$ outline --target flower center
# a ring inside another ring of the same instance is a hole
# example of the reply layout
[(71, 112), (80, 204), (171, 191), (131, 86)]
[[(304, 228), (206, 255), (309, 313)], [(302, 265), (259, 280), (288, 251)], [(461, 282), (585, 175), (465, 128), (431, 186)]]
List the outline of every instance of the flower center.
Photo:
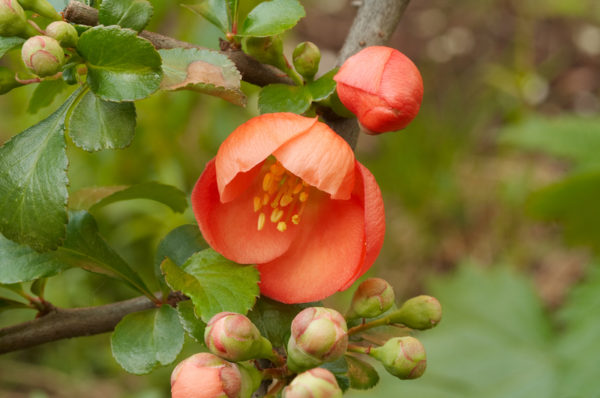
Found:
[(268, 170), (262, 179), (261, 192), (253, 198), (253, 206), (254, 212), (259, 212), (258, 216), (257, 227), (259, 231), (263, 229), (267, 221), (267, 215), (270, 222), (276, 224), (277, 231), (284, 232), (287, 228), (289, 222), (295, 225), (299, 224), (309, 196), (310, 186), (300, 178), (289, 172), (280, 162), (273, 158), (266, 161), (265, 166)]

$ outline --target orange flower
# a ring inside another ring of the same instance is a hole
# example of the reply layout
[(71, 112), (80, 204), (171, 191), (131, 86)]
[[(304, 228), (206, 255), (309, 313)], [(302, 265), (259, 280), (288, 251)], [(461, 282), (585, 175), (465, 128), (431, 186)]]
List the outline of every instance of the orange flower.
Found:
[(263, 295), (285, 303), (296, 303), (320, 300), (348, 287), (372, 265), (382, 246), (385, 227), (383, 203), (378, 185), (370, 172), (355, 160), (353, 152), (346, 142), (326, 125), (317, 120), (290, 113), (264, 114), (252, 119), (237, 128), (222, 144), (215, 159), (211, 160), (197, 182), (192, 194), (192, 205), (197, 221), (205, 239), (214, 249), (233, 261), (244, 264), (256, 264), (261, 274), (260, 290)]

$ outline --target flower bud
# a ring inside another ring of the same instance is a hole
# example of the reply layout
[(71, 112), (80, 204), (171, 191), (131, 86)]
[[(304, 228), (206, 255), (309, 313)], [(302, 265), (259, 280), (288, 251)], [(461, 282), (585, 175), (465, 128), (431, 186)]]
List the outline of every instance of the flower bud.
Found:
[(293, 63), (296, 70), (299, 74), (308, 79), (312, 79), (318, 71), (321, 56), (319, 48), (314, 43), (307, 41), (299, 44), (293, 51)]
[(211, 352), (223, 358), (233, 361), (241, 361), (258, 358), (269, 358), (272, 354), (272, 345), (266, 338), (262, 337), (259, 331), (253, 323), (245, 315), (229, 312), (221, 312), (213, 317), (208, 323), (204, 335), (205, 343)]
[(252, 381), (252, 377), (248, 373), (248, 368), (228, 362), (210, 353), (200, 353), (192, 356), (179, 363), (172, 372), (171, 379), (171, 388), (172, 398), (249, 398), (257, 387), (256, 383)]
[(21, 5), (24, 9), (32, 11), (37, 14), (56, 21), (62, 20), (61, 16), (47, 0), (18, 0)]
[(15, 0), (0, 0), (0, 36), (8, 37), (13, 36), (29, 37), (38, 33), (35, 30), (27, 21), (25, 13), (20, 4)]
[(283, 42), (279, 36), (270, 36), (268, 37), (248, 37), (243, 42), (243, 50), (261, 63), (272, 65), (283, 70), (287, 67), (283, 52)]
[(77, 31), (74, 26), (66, 22), (62, 21), (56, 21), (49, 24), (46, 28), (46, 32), (47, 36), (51, 37), (58, 41), (63, 47), (75, 47), (77, 43), (78, 39), (78, 35)]
[(390, 314), (391, 323), (400, 323), (405, 325), (410, 328), (420, 330), (424, 330), (432, 328), (440, 322), (442, 315), (442, 310), (440, 302), (434, 297), (423, 295), (421, 295), (410, 299), (405, 302), (400, 309)]
[(380, 46), (373, 46), (364, 49), (346, 60), (334, 78), (337, 83), (337, 92), (341, 101), (350, 111), (356, 115), (359, 121), (369, 134), (375, 134), (403, 129), (407, 126), (418, 113), (423, 95), (423, 84), (421, 76), (417, 68), (412, 61), (400, 52), (391, 48)]
[(323, 368), (314, 368), (298, 375), (283, 391), (283, 398), (342, 398), (342, 392), (334, 376), (330, 371)]
[(354, 293), (348, 317), (353, 318), (361, 317), (362, 318), (370, 318), (379, 316), (386, 311), (393, 305), (395, 297), (392, 286), (386, 281), (380, 278), (369, 278), (360, 284), (356, 292)]
[(21, 51), (22, 59), (26, 67), (33, 73), (41, 77), (53, 75), (57, 73), (61, 68), (65, 60), (64, 51), (58, 42), (53, 38), (46, 36), (34, 36), (27, 40), (23, 45)]
[(339, 358), (346, 352), (348, 341), (346, 321), (336, 310), (320, 307), (311, 307), (305, 309), (296, 315), (291, 325), (291, 335), (288, 345), (288, 366), (293, 372), (298, 372), (315, 367), (325, 362), (333, 361)]
[(369, 355), (380, 361), (388, 372), (401, 379), (414, 379), (420, 377), (425, 372), (426, 366), (426, 355), (425, 350), (420, 341), (413, 337), (409, 336), (404, 336), (390, 339), (382, 346), (371, 350)]
[(14, 88), (19, 87), (22, 83), (17, 82), (15, 78), (15, 72), (6, 67), (0, 66), (0, 95), (4, 94), (8, 92)]

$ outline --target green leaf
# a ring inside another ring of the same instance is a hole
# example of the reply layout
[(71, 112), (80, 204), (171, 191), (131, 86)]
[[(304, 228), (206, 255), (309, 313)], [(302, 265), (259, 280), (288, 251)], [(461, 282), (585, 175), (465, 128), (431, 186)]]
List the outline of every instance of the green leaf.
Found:
[(333, 79), (333, 77), (337, 72), (339, 68), (335, 68), (322, 76), (316, 80), (308, 83), (307, 87), (312, 97), (312, 101), (321, 101), (326, 99), (335, 91), (336, 87), (336, 83)]
[(348, 376), (351, 388), (356, 389), (364, 390), (373, 388), (379, 381), (379, 375), (372, 365), (360, 359), (353, 356), (347, 355), (346, 359), (348, 366)]
[(177, 310), (179, 317), (181, 323), (186, 332), (195, 340), (200, 343), (204, 343), (204, 333), (206, 325), (202, 320), (198, 319), (194, 311), (194, 306), (192, 302), (188, 300), (189, 301), (182, 301), (177, 304)]
[(57, 254), (62, 261), (69, 265), (122, 280), (135, 289), (148, 297), (153, 298), (153, 294), (146, 286), (138, 274), (130, 268), (128, 264), (113, 250), (99, 234), (96, 222), (92, 216), (85, 211), (70, 212), (70, 218), (67, 227), (67, 236), (63, 247), (58, 248)]
[(168, 305), (164, 305), (157, 309), (152, 309), (127, 315), (117, 325), (111, 337), (111, 346), (113, 355), (116, 360), (126, 371), (136, 374), (144, 374), (148, 373), (160, 365), (167, 365), (174, 361), (182, 348), (184, 340), (184, 331), (180, 323), (176, 310)]
[(168, 285), (174, 290), (179, 290), (191, 298), (197, 315), (206, 322), (219, 312), (228, 311), (245, 314), (254, 304), (259, 293), (258, 285), (259, 275), (255, 267), (239, 265), (225, 258), (210, 248), (195, 254), (187, 260), (183, 266), (179, 267), (169, 259), (164, 260), (161, 267)]
[(47, 282), (47, 278), (39, 278), (41, 279), (37, 279), (31, 284), (30, 289), (33, 294), (41, 298), (44, 294), (45, 288)]
[(203, 17), (218, 28), (225, 33), (229, 31), (231, 23), (229, 16), (227, 0), (201, 0), (196, 4), (188, 5), (184, 3), (184, 7)]
[(291, 333), (290, 330), (291, 324), (295, 316), (301, 311), (306, 308), (313, 306), (319, 303), (295, 304), (294, 305), (284, 304), (261, 296), (248, 314), (248, 316), (260, 331), (262, 335), (270, 341), (276, 347), (283, 347), (287, 345)]
[(240, 36), (270, 36), (279, 34), (295, 26), (300, 19), (306, 15), (303, 6), (296, 0), (272, 0), (270, 1), (262, 2), (251, 11), (243, 23), (241, 31), (237, 34)]
[(5, 284), (9, 284), (34, 280), (39, 278), (52, 276), (57, 274), (69, 266), (60, 261), (55, 252), (38, 253), (26, 245), (20, 245), (0, 235), (0, 283)]
[(114, 26), (98, 26), (88, 30), (80, 36), (77, 48), (80, 54), (87, 61), (88, 73), (87, 82), (93, 92), (103, 99), (111, 101), (133, 101), (147, 97), (158, 89), (162, 79), (161, 58), (150, 42), (137, 36), (135, 31)]
[(25, 303), (0, 296), (0, 312), (7, 310), (14, 309), (34, 309)]
[(259, 95), (258, 103), (259, 109), (261, 114), (283, 112), (291, 112), (301, 114), (307, 110), (310, 106), (312, 101), (310, 91), (303, 86), (293, 86), (282, 84), (272, 84), (262, 88)]
[(18, 37), (1, 37), (0, 35), (0, 58), (4, 56), (7, 52), (22, 45), (25, 41), (25, 39)]
[(90, 91), (87, 92), (74, 107), (67, 125), (67, 131), (73, 141), (78, 147), (91, 152), (106, 149), (121, 149), (129, 146), (135, 134), (136, 116), (135, 105), (131, 102), (116, 103), (103, 100)]
[(39, 83), (33, 93), (26, 112), (34, 114), (40, 110), (52, 104), (55, 98), (63, 92), (68, 86), (62, 79), (58, 79), (54, 80), (46, 80)]
[(153, 14), (153, 6), (146, 0), (103, 0), (100, 6), (98, 16), (99, 23), (103, 25), (118, 25), (124, 28), (129, 28), (139, 32), (147, 25)]
[(161, 89), (171, 91), (187, 89), (219, 97), (240, 106), (245, 106), (246, 98), (241, 89), (241, 75), (231, 60), (224, 55), (215, 51), (191, 48), (160, 49), (159, 52), (163, 60), (163, 67), (164, 78), (161, 84)]
[(344, 391), (348, 390), (350, 386), (350, 380), (347, 374), (349, 370), (348, 364), (345, 357), (343, 355), (342, 357), (332, 362), (327, 362), (321, 365), (320, 367), (327, 369), (333, 373), (337, 381), (340, 388)]
[(77, 90), (58, 110), (44, 120), (10, 139), (0, 149), (0, 231), (5, 237), (22, 244), (27, 244), (36, 250), (43, 251), (55, 249), (64, 239), (67, 216), (66, 208), (67, 200), (67, 176), (66, 171), (68, 163), (64, 133), (64, 117), (73, 99), (78, 94)]

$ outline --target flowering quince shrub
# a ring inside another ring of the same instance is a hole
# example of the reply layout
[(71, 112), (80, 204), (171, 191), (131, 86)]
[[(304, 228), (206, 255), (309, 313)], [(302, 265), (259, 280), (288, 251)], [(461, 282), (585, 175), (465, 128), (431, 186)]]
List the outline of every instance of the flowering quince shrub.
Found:
[[(413, 63), (394, 48), (370, 47), (349, 58), (342, 67), (317, 76), (321, 55), (317, 45), (307, 41), (294, 48), (291, 64), (285, 56), (280, 34), (293, 27), (306, 13), (298, 0), (263, 1), (241, 19), (237, 1), (211, 0), (188, 7), (224, 31), (223, 52), (181, 47), (181, 41), (150, 35), (138, 36), (153, 15), (152, 5), (146, 0), (103, 0), (95, 10), (81, 2), (73, 2), (64, 10), (56, 9), (46, 0), (0, 0), (0, 57), (11, 51), (20, 51), (19, 64), (0, 68), (0, 94), (28, 85), (60, 88), (49, 98), (68, 91), (63, 103), (51, 115), (0, 146), (0, 287), (11, 290), (19, 299), (0, 297), (0, 311), (23, 307), (37, 311), (37, 323), (0, 330), (0, 354), (62, 338), (98, 333), (114, 328), (110, 340), (113, 358), (127, 371), (139, 375), (176, 362), (187, 336), (204, 345), (206, 351), (180, 361), (171, 374), (172, 398), (250, 397), (254, 394), (289, 397), (339, 397), (347, 388), (368, 389), (378, 382), (378, 374), (365, 358), (369, 356), (401, 380), (420, 377), (428, 366), (424, 346), (408, 333), (433, 327), (441, 320), (441, 305), (434, 297), (417, 296), (396, 307), (393, 287), (381, 278), (369, 278), (358, 287), (345, 315), (318, 302), (337, 292), (346, 290), (374, 264), (382, 247), (385, 230), (384, 203), (375, 177), (355, 157), (348, 132), (331, 121), (353, 112), (369, 134), (402, 129), (417, 115), (423, 92), (421, 77)], [(248, 65), (257, 70), (243, 75), (248, 82), (261, 86), (257, 103), (261, 114), (234, 128), (205, 167), (190, 193), (196, 224), (179, 226), (163, 237), (156, 249), (156, 278), (148, 282), (101, 236), (98, 224), (105, 220), (95, 210), (119, 201), (148, 198), (182, 214), (188, 206), (188, 193), (165, 183), (145, 182), (129, 186), (89, 188), (69, 193), (67, 143), (89, 152), (126, 148), (135, 137), (136, 101), (161, 91), (189, 90), (219, 97), (241, 107), (247, 103), (239, 72)], [(44, 294), (45, 281), (68, 268), (79, 268), (118, 280), (144, 296), (97, 309), (57, 309)], [(376, 344), (367, 335), (371, 329), (386, 325), (401, 325), (396, 335)], [(103, 319), (116, 308), (123, 319)], [(78, 322), (81, 310), (91, 322)]]

